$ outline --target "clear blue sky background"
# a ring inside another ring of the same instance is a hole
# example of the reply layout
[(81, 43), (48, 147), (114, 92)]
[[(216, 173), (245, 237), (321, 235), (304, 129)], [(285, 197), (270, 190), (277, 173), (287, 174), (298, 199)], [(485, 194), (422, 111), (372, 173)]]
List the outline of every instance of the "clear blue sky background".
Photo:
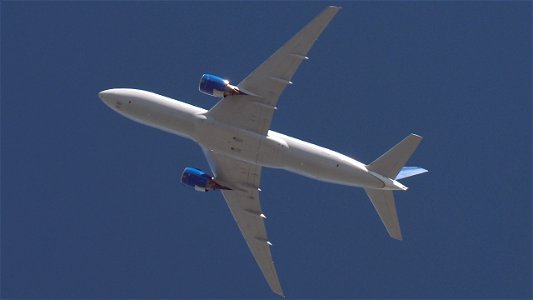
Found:
[[(9, 298), (268, 298), (272, 295), (219, 193), (197, 193), (178, 182), (181, 171), (186, 165), (209, 169), (199, 147), (193, 142), (137, 124), (111, 111), (96, 97), (99, 90), (117, 87), (145, 89), (209, 109), (218, 100), (199, 93), (196, 86), (203, 72), (216, 73), (237, 83), (331, 2), (296, 3), (232, 2), (111, 2), (1, 2), (1, 294)], [(428, 168), (431, 173), (403, 181), (411, 189), (395, 196), (405, 241), (391, 240), (362, 190), (313, 181), (284, 171), (264, 169), (262, 184), (262, 206), (268, 218), (266, 223), (279, 276), (289, 298), (525, 298), (531, 296), (532, 281), (531, 72), (531, 2), (423, 2), (347, 2), (313, 48), (279, 103), (272, 129), (342, 152), (368, 164), (412, 131), (426, 137), (409, 163)]]

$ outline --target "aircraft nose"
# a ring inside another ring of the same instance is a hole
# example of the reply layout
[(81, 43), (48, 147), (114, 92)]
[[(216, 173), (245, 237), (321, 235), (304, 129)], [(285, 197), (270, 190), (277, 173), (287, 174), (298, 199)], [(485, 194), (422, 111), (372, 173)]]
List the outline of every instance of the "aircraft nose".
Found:
[(107, 89), (109, 90), (105, 90), (98, 93), (99, 98), (109, 107), (115, 110), (120, 110), (122, 107), (123, 100), (125, 99), (126, 95), (124, 95), (124, 93), (122, 89)]
[(109, 105), (113, 103), (110, 103), (113, 101), (114, 95), (113, 91), (111, 90), (106, 90), (99, 92), (99, 94), (98, 94), (101, 100), (105, 103)]

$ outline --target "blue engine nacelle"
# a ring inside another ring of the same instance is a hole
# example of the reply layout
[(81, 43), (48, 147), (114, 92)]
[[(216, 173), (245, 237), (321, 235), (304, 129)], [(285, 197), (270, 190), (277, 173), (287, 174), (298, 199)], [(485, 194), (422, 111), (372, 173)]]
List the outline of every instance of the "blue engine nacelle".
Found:
[(231, 189), (217, 183), (212, 176), (197, 168), (188, 167), (184, 169), (181, 178), (181, 183), (191, 186), (197, 191), (202, 192), (206, 192), (210, 190), (222, 189), (229, 190)]
[(222, 78), (218, 76), (210, 74), (204, 74), (201, 79), (199, 85), (199, 91), (208, 95), (216, 97), (225, 97), (231, 95), (247, 95), (240, 91), (238, 87), (229, 84), (229, 81)]

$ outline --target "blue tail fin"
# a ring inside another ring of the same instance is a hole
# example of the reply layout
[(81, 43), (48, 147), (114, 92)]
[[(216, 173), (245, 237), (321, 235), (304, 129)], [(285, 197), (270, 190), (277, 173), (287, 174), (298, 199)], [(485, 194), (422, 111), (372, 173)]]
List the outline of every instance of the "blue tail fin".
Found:
[(395, 180), (399, 180), (405, 178), (411, 177), (417, 175), (428, 172), (428, 170), (419, 167), (407, 166), (405, 167), (403, 167), (395, 178)]

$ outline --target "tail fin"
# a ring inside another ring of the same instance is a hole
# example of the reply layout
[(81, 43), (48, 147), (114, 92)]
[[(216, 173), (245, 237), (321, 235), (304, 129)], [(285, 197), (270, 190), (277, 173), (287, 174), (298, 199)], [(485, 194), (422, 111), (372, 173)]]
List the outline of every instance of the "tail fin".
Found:
[[(366, 168), (381, 175), (393, 179), (399, 179), (408, 177), (427, 172), (427, 170), (416, 167), (403, 167), (412, 154), (415, 150), (422, 139), (422, 137), (415, 134), (411, 134), (369, 165)], [(366, 192), (379, 216), (391, 237), (395, 239), (402, 240), (402, 235), (394, 200), (393, 194), (391, 190), (365, 189)]]
[(405, 167), (403, 167), (394, 179), (394, 180), (398, 180), (410, 177), (424, 173), (428, 172), (428, 170), (419, 167), (407, 166)]
[(422, 137), (415, 134), (411, 134), (377, 159), (369, 165), (368, 164), (368, 169), (381, 175), (385, 176), (389, 178), (395, 178), (415, 150), (422, 139)]

